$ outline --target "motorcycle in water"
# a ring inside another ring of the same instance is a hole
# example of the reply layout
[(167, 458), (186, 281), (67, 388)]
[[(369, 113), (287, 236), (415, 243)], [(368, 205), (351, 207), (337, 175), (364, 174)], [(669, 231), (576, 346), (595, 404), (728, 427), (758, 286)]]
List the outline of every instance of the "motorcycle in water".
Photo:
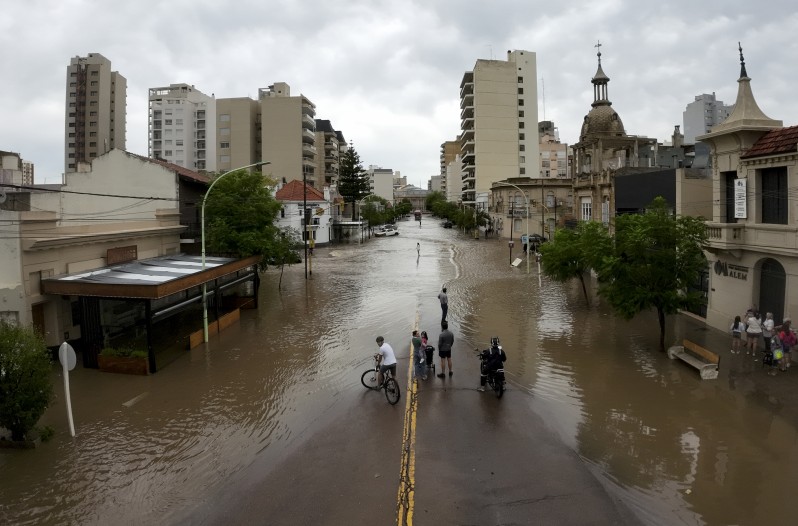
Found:
[(503, 364), (506, 360), (506, 355), (499, 341), (499, 337), (491, 337), (491, 347), (482, 351), (476, 350), (481, 362), (480, 366), (481, 380), (481, 385), (480, 390), (484, 390), (486, 383), (495, 393), (497, 398), (501, 398), (505, 389), (505, 377)]

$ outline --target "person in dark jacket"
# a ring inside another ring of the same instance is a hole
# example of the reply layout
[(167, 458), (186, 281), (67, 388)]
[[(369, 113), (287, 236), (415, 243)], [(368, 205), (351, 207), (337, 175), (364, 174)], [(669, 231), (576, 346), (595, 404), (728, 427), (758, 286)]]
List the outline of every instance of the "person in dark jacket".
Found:
[(483, 362), (481, 370), (479, 391), (484, 391), (488, 376), (503, 368), (503, 365), (506, 360), (506, 354), (500, 344), (498, 336), (491, 338), (491, 348), (482, 351), (481, 355)]
[(454, 341), (454, 337), (452, 332), (448, 330), (448, 323), (444, 320), (442, 323), (442, 330), (439, 336), (438, 343), (438, 351), (440, 359), (441, 369), (437, 377), (441, 378), (445, 377), (447, 361), (449, 370), (448, 375), (453, 376), (451, 356), (451, 352)]

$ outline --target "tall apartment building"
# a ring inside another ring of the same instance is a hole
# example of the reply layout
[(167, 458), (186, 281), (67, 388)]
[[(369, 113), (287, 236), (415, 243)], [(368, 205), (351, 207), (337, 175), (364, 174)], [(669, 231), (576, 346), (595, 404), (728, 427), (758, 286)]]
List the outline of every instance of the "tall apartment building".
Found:
[[(220, 172), (226, 172), (244, 166), (251, 165), (261, 160), (261, 123), (260, 104), (255, 100), (249, 97), (240, 97), (236, 98), (222, 98), (216, 99), (216, 114), (215, 118), (217, 142), (216, 146), (217, 158), (216, 169)], [(271, 167), (264, 167), (264, 173), (270, 173)]]
[(450, 179), (448, 175), (448, 166), (457, 159), (459, 163), (459, 157), (461, 146), (460, 141), (447, 141), (441, 144), (440, 155), (440, 164), (441, 186), (440, 191), (448, 198), (450, 188), (456, 189), (458, 194), (455, 201), (460, 201), (459, 195), (462, 183), (461, 180), (460, 169), (457, 170), (454, 179)]
[(373, 194), (383, 198), (392, 204), (394, 201), (394, 173), (392, 169), (385, 169), (371, 164), (366, 171), (370, 181), (371, 191)]
[(316, 161), (316, 176), (314, 181), (307, 181), (315, 187), (320, 189), (327, 185), (333, 184), (337, 183), (339, 173), (341, 150), (341, 142), (343, 138), (333, 127), (329, 120), (316, 119), (316, 142), (317, 146)]
[(541, 121), (538, 125), (539, 149), (540, 153), (541, 175), (544, 178), (563, 178), (569, 176), (568, 171), (567, 144), (560, 142), (558, 130), (552, 121)]
[(278, 181), (285, 182), (306, 178), (308, 182), (316, 180), (316, 154), (315, 105), (307, 98), (302, 95), (291, 97), (290, 86), (285, 83), (276, 83), (266, 88), (259, 88), (259, 98), (261, 116), (261, 137), (262, 141), (261, 160), (270, 162), (269, 170)]
[(217, 171), (216, 140), (216, 104), (215, 97), (206, 95), (191, 85), (180, 83), (163, 87), (149, 88), (148, 157), (164, 160), (182, 167), (200, 171)]
[(115, 148), (125, 150), (126, 130), (126, 79), (111, 69), (111, 61), (99, 53), (90, 53), (87, 57), (73, 57), (67, 67), (66, 88), (65, 153), (64, 161), (65, 172), (75, 172), (78, 162), (89, 162), (94, 158)]
[(696, 136), (710, 133), (711, 127), (721, 123), (729, 116), (734, 108), (734, 105), (727, 105), (720, 101), (716, 100), (714, 91), (712, 94), (702, 94), (695, 97), (695, 101), (687, 105), (686, 109), (683, 113), (684, 135), (684, 144), (694, 144), (696, 141)]
[(516, 50), (507, 52), (507, 61), (478, 59), (473, 70), (465, 73), (460, 85), (461, 115), (461, 153), (463, 165), (462, 182), (462, 201), (467, 204), (486, 203), (492, 183), (514, 177), (526, 177), (537, 178), (541, 177), (537, 127), (538, 122), (536, 56), (534, 52)]

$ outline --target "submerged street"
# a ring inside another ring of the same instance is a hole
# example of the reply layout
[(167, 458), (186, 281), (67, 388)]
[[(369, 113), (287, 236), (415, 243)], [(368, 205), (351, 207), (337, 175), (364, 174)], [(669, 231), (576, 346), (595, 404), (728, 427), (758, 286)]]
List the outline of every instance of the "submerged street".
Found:
[[(790, 489), (798, 484), (796, 449), (798, 422), (797, 369), (772, 378), (752, 358), (728, 353), (729, 338), (684, 315), (669, 317), (666, 343), (688, 338), (721, 354), (719, 379), (703, 382), (696, 371), (658, 351), (659, 331), (653, 312), (627, 322), (616, 318), (594, 293), (588, 306), (577, 283), (558, 284), (538, 275), (537, 265), (509, 267), (507, 240), (473, 240), (428, 218), (398, 223), (400, 235), (314, 250), (311, 280), (305, 280), (303, 264), (281, 270), (272, 268), (263, 275), (259, 310), (242, 312), (241, 321), (147, 378), (76, 368), (70, 377), (77, 437), (69, 436), (60, 368), (54, 367), (55, 400), (40, 424), (54, 427), (56, 437), (32, 451), (0, 450), (0, 524), (396, 524), (397, 509), (406, 524), (793, 524), (790, 498), (774, 498), (774, 488)], [(426, 330), (437, 348), (441, 309), (436, 295), (445, 284), (449, 298), (449, 326), (455, 336), (452, 377), (430, 377), (408, 393), (410, 335), (413, 329)], [(371, 365), (379, 334), (396, 350), (402, 398), (395, 406), (360, 384), (360, 374)], [(500, 401), (491, 392), (479, 392), (479, 367), (472, 350), (486, 348), (491, 336), (499, 336), (507, 354), (508, 390)], [(522, 257), (518, 242), (512, 257)]]

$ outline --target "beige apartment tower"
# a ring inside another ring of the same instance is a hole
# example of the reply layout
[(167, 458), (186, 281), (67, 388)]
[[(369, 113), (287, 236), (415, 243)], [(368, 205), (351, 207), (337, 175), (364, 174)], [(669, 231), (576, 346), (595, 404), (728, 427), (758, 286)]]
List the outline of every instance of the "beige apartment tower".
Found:
[(279, 182), (286, 182), (305, 179), (309, 182), (316, 182), (316, 156), (315, 105), (303, 95), (291, 97), (289, 84), (283, 83), (276, 83), (266, 88), (259, 89), (259, 99), (261, 114), (262, 160), (272, 163), (269, 167), (272, 174)]
[[(236, 168), (253, 164), (261, 160), (260, 103), (249, 97), (238, 98), (221, 98), (216, 100), (216, 109), (217, 167), (218, 172), (226, 172)], [(271, 173), (271, 167), (265, 167), (263, 173)]]
[(463, 166), (461, 181), (462, 201), (467, 204), (486, 206), (492, 183), (511, 178), (522, 177), (541, 178), (537, 127), (538, 123), (536, 56), (534, 52), (515, 50), (507, 52), (507, 61), (478, 59), (473, 70), (465, 73), (460, 86), (461, 114), (461, 155)]
[(73, 57), (67, 69), (67, 74), (65, 134), (65, 173), (76, 171), (78, 162), (88, 162), (96, 157), (113, 149), (126, 149), (126, 79), (111, 69), (111, 61), (98, 53), (91, 53), (85, 57)]

